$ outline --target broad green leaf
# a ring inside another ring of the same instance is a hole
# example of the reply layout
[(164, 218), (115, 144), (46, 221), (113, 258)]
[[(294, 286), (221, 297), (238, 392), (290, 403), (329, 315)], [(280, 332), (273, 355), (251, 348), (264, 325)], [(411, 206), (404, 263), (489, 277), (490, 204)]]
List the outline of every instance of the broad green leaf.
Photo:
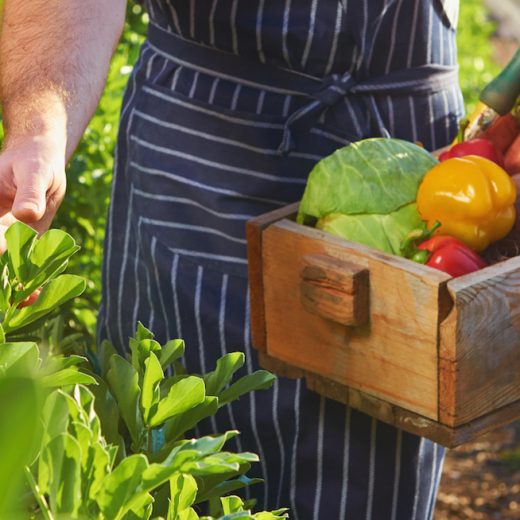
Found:
[(183, 356), (185, 349), (185, 342), (181, 339), (175, 339), (167, 342), (162, 348), (159, 359), (162, 367), (164, 368)]
[(142, 387), (141, 398), (141, 406), (142, 408), (144, 421), (148, 424), (149, 417), (151, 408), (159, 402), (160, 394), (159, 383), (163, 380), (164, 376), (160, 363), (156, 355), (152, 351), (149, 356), (145, 361), (145, 369)]
[(78, 517), (78, 512), (81, 505), (81, 449), (77, 440), (67, 433), (63, 433), (53, 438), (44, 448), (39, 460), (39, 486), (42, 492), (48, 494), (51, 511), (57, 516), (62, 515), (72, 519)]
[(43, 409), (43, 419), (45, 426), (44, 435), (45, 433), (44, 442), (47, 443), (56, 436), (67, 432), (70, 416), (69, 408), (72, 398), (61, 390), (55, 390), (46, 399)]
[(33, 305), (17, 310), (7, 324), (3, 323), (6, 333), (11, 331), (17, 328), (25, 326), (43, 317), (58, 306), (71, 299), (79, 295), (84, 291), (86, 284), (84, 279), (78, 276), (72, 275), (61, 275), (44, 286), (37, 300)]
[(107, 383), (102, 378), (97, 378), (98, 385), (90, 387), (92, 392), (95, 397), (94, 406), (101, 425), (103, 435), (108, 443), (117, 446), (122, 447), (123, 441), (119, 432), (119, 421), (120, 417), (117, 403), (109, 390)]
[(130, 509), (129, 505), (133, 498), (135, 499), (142, 480), (143, 474), (148, 465), (146, 457), (140, 454), (136, 454), (126, 458), (115, 468), (113, 472), (104, 479), (103, 485), (95, 498), (96, 502), (106, 518), (113, 520), (118, 520)]
[(204, 378), (206, 385), (206, 395), (218, 396), (221, 390), (229, 384), (234, 373), (243, 366), (245, 358), (244, 354), (241, 352), (236, 352), (232, 353), (229, 353), (217, 360), (216, 367), (214, 371), (207, 374)]
[(197, 495), (196, 503), (200, 503), (205, 501), (210, 500), (224, 496), (232, 492), (257, 484), (262, 483), (262, 479), (249, 478), (244, 475), (242, 475), (237, 478), (232, 480), (225, 480), (210, 488), (206, 488), (203, 492)]
[(165, 425), (165, 438), (167, 442), (173, 441), (177, 439), (187, 431), (193, 428), (203, 419), (216, 414), (218, 410), (219, 404), (218, 398), (212, 396), (208, 396), (200, 404), (187, 411), (168, 420)]
[(222, 507), (224, 514), (227, 515), (232, 513), (241, 512), (243, 511), (244, 504), (242, 500), (237, 496), (230, 496), (228, 497), (224, 497), (221, 499)]
[(171, 417), (178, 415), (189, 410), (204, 401), (205, 395), (205, 389), (204, 382), (201, 378), (193, 376), (189, 376), (174, 384), (170, 389), (166, 397), (160, 400), (156, 406), (149, 419), (150, 426), (155, 427), (159, 426)]
[(423, 175), (439, 162), (424, 149), (412, 143), (398, 139), (382, 138), (372, 138), (356, 142), (339, 149), (334, 153), (318, 162), (310, 173), (304, 195), (299, 207), (299, 219), (305, 216), (320, 218), (335, 213), (354, 215), (373, 214), (388, 214), (414, 201)]
[(24, 466), (29, 463), (40, 432), (38, 426), (40, 403), (37, 387), (33, 381), (26, 379), (5, 378), (0, 375), (0, 515), (1, 519), (22, 518), (15, 515), (16, 509), (20, 504), (20, 498), (23, 493), (22, 483)]
[(133, 443), (137, 447), (139, 444), (143, 428), (142, 418), (139, 405), (140, 393), (137, 370), (127, 361), (118, 355), (114, 355), (110, 360), (110, 367), (107, 376), (111, 391), (115, 398), (119, 406), (119, 410), (132, 438)]
[(225, 404), (233, 401), (245, 394), (247, 394), (253, 391), (270, 388), (274, 382), (276, 377), (268, 371), (260, 370), (251, 374), (244, 376), (233, 384), (227, 389), (222, 392), (219, 397), (219, 406), (223, 406)]
[(12, 293), (11, 286), (9, 280), (9, 270), (7, 265), (1, 266), (0, 283), (0, 311), (2, 314), (1, 320), (3, 320), (3, 316), (9, 307), (10, 305), (11, 291)]
[(87, 374), (78, 371), (76, 367), (71, 367), (59, 371), (41, 378), (40, 381), (43, 387), (49, 388), (80, 384), (87, 385), (93, 385), (97, 384), (95, 378)]
[(5, 233), (7, 245), (7, 253), (9, 260), (9, 265), (20, 283), (25, 284), (28, 280), (30, 273), (30, 265), (28, 260), (32, 246), (36, 239), (37, 232), (30, 227), (20, 222), (16, 222), (9, 227)]
[(98, 442), (97, 442), (88, 447), (89, 453), (84, 481), (85, 487), (83, 494), (84, 498), (88, 496), (90, 500), (95, 501), (96, 497), (104, 485), (105, 479), (110, 472), (112, 457), (110, 451)]
[(106, 379), (109, 368), (109, 362), (112, 356), (118, 354), (116, 350), (112, 344), (107, 340), (103, 340), (97, 349), (97, 360), (99, 364), (101, 377)]
[(187, 474), (177, 473), (170, 480), (170, 504), (168, 512), (168, 520), (176, 520), (182, 512), (191, 507), (195, 500), (197, 493), (197, 484), (193, 476)]
[(343, 238), (372, 247), (391, 254), (402, 256), (401, 247), (404, 240), (411, 231), (425, 227), (424, 223), (419, 216), (415, 202), (402, 207), (395, 211), (387, 214), (348, 215), (338, 214), (331, 214), (319, 220), (316, 225), (317, 228)]
[(35, 373), (39, 365), (39, 351), (36, 343), (30, 342), (17, 342), (13, 343), (0, 343), (0, 373), (8, 374), (12, 376), (31, 376)]

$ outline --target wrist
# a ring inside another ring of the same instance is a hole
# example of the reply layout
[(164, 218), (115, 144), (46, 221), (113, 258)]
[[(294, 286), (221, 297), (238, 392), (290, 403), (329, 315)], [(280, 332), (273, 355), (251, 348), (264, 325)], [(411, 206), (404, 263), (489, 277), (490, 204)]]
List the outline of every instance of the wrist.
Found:
[(58, 152), (65, 154), (67, 143), (67, 116), (65, 104), (63, 98), (52, 92), (45, 92), (32, 96), (12, 97), (5, 103), (3, 117), (5, 133), (4, 148), (9, 149), (21, 142), (32, 141), (36, 142), (41, 141), (52, 143)]

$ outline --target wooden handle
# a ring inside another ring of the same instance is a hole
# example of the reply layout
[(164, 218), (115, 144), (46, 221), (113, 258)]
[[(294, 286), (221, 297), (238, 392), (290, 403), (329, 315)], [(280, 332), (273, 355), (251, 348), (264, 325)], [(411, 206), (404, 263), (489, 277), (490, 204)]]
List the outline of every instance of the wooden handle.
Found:
[(300, 273), (301, 279), (300, 288), (302, 305), (306, 311), (346, 326), (359, 326), (368, 323), (369, 317), (369, 273), (368, 269), (347, 261), (337, 259), (327, 255), (312, 254), (304, 257), (304, 266)]

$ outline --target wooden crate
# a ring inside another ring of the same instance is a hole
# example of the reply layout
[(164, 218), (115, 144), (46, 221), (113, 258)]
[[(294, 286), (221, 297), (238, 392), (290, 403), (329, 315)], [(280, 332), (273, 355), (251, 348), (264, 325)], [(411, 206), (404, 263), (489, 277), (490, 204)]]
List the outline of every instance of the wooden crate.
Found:
[(248, 222), (248, 252), (251, 299), (252, 340), (264, 367), (285, 377), (305, 377), (310, 388), (330, 398), (346, 403), (383, 421), (451, 447), (464, 443), (487, 431), (520, 418), (520, 256), (455, 279), (440, 271), (295, 223), (296, 205), (291, 205)]

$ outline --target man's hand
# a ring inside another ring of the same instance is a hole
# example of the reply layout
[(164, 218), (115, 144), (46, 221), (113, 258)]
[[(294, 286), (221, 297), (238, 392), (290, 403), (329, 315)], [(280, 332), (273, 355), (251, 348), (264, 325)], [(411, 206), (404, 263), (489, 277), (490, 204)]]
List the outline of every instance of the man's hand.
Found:
[(18, 220), (29, 224), (40, 233), (46, 231), (50, 226), (53, 218), (65, 194), (66, 183), (63, 144), (58, 142), (53, 136), (43, 134), (19, 138), (10, 142), (0, 156), (0, 251), (5, 249), (4, 233), (9, 225)]
[(64, 169), (95, 109), (102, 92), (111, 57), (124, 24), (126, 0), (23, 0), (5, 0), (2, 27), (0, 35), (0, 91), (6, 140), (5, 147), (0, 156), (0, 248), (6, 228), (16, 220), (21, 220), (43, 233), (48, 228), (64, 196), (66, 183)]

